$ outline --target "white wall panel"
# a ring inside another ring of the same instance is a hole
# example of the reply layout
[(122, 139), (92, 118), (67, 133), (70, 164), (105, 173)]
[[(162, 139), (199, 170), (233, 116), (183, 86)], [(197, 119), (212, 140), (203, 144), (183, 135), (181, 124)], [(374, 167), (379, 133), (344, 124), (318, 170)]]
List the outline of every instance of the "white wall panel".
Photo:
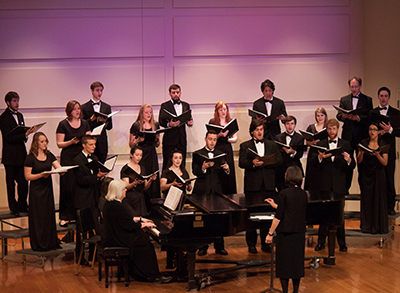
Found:
[[(95, 17), (89, 13), (81, 14), (76, 15), (52, 17), (44, 17), (4, 18), (0, 19), (0, 37), (2, 41), (0, 47), (0, 59), (23, 59), (86, 58), (108, 58), (154, 56), (164, 56), (164, 42), (159, 42), (155, 45), (154, 40), (163, 40), (164, 36), (163, 25), (163, 18), (152, 17), (146, 18), (121, 16)], [(142, 34), (148, 34), (144, 43)], [(144, 29), (141, 28), (143, 20)]]
[(262, 60), (257, 63), (249, 61), (249, 64), (222, 65), (218, 64), (212, 65), (184, 65), (175, 67), (175, 74), (174, 78), (186, 86), (183, 89), (188, 101), (193, 104), (215, 103), (220, 100), (232, 103), (249, 103), (262, 96), (260, 88), (261, 82), (267, 78), (272, 80), (275, 84), (275, 95), (287, 101), (310, 101), (335, 100), (347, 93), (348, 89), (346, 78), (349, 74), (348, 63), (344, 62), (313, 62), (305, 63), (286, 60), (274, 62), (267, 60)]
[(325, 54), (336, 54), (347, 53), (349, 49), (349, 23), (347, 15), (265, 15), (229, 16), (222, 15), (218, 16), (187, 16), (174, 18), (174, 56), (219, 56), (248, 55)]
[(89, 9), (93, 10), (110, 8), (109, 9), (122, 8), (126, 9), (130, 8), (134, 9), (147, 8), (160, 8), (164, 7), (164, 0), (153, 0), (149, 1), (141, 0), (112, 0), (114, 1), (106, 0), (84, 0), (86, 1), (78, 0), (59, 1), (49, 0), (32, 0), (28, 1), (24, 0), (2, 0), (0, 9), (22, 9), (26, 10), (33, 9)]
[[(180, 0), (173, 0), (173, 6), (176, 8), (213, 8), (252, 7), (299, 7), (299, 0), (282, 0), (278, 1), (274, 0), (254, 0), (250, 1), (240, 0), (200, 0), (196, 1)], [(301, 0), (301, 7), (314, 6), (346, 6), (349, 4), (349, 0), (323, 0), (325, 1), (317, 0)]]
[(68, 101), (74, 99), (80, 102), (86, 102), (91, 96), (89, 85), (94, 81), (100, 81), (104, 84), (105, 88), (103, 95), (104, 100), (113, 105), (140, 105), (143, 103), (142, 96), (142, 64), (141, 60), (132, 59), (134, 60), (89, 60), (72, 62), (72, 61), (20, 63), (12, 64), (0, 64), (0, 93), (2, 95), (11, 90), (19, 93), (21, 97), (20, 107), (25, 108), (33, 108), (64, 107)]

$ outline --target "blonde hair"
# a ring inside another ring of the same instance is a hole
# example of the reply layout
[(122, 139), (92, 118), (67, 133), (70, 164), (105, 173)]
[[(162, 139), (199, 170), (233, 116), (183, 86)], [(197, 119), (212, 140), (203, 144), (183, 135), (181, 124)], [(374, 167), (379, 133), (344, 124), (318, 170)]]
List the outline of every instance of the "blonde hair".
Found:
[(145, 105), (142, 105), (139, 111), (139, 112), (138, 116), (135, 122), (139, 122), (140, 127), (139, 130), (141, 131), (145, 130), (143, 128), (144, 120), (143, 115), (144, 111), (146, 108), (150, 108), (152, 112), (152, 113), (149, 123), (150, 121), (150, 123), (152, 130), (154, 130), (156, 129), (155, 125), (155, 121), (154, 119), (152, 106), (148, 104), (143, 104)]
[(128, 184), (124, 181), (119, 179), (118, 180), (114, 180), (110, 182), (108, 188), (108, 192), (105, 198), (106, 198), (107, 201), (120, 200), (122, 196), (122, 192), (125, 188), (127, 185)]

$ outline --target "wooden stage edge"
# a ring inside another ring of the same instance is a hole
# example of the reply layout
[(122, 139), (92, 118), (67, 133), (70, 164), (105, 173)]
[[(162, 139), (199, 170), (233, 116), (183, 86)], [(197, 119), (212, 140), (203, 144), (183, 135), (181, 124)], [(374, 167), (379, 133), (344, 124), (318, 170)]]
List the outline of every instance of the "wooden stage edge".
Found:
[[(305, 276), (300, 283), (300, 292), (314, 293), (327, 292), (371, 293), (380, 292), (399, 292), (400, 272), (398, 265), (400, 257), (400, 227), (396, 225), (393, 232), (381, 249), (379, 238), (353, 237), (347, 237), (348, 252), (340, 252), (336, 248), (336, 266), (327, 266), (321, 263), (318, 269), (311, 269), (307, 260), (305, 264)], [(98, 281), (97, 263), (92, 271), (89, 266), (82, 268), (79, 275), (75, 276), (75, 268), (73, 260), (60, 255), (52, 261), (46, 261), (43, 268), (29, 266), (19, 263), (1, 261), (0, 270), (1, 281), (0, 292), (132, 292), (186, 292), (187, 282), (174, 282), (169, 284), (159, 285), (135, 281), (131, 281), (129, 287), (125, 287), (123, 282), (116, 283), (114, 277), (108, 289), (105, 288), (104, 280)], [(270, 273), (270, 265), (262, 268), (252, 268), (214, 277), (200, 292), (260, 292), (269, 287)], [(258, 243), (258, 254), (252, 255), (247, 252), (244, 236), (225, 237), (225, 242), (229, 255), (225, 256), (216, 255), (212, 246), (208, 249), (208, 254), (201, 259), (234, 259), (238, 260), (249, 259), (270, 260), (270, 254), (262, 252)], [(328, 254), (327, 248), (318, 252), (314, 251), (316, 236), (310, 236), (313, 241), (306, 241), (306, 257)], [(160, 247), (155, 245), (160, 269), (165, 275), (172, 271), (165, 269), (166, 254), (160, 251)], [(212, 268), (224, 267), (222, 264), (196, 264), (196, 274), (203, 273)], [(9, 256), (18, 257), (15, 251), (21, 249), (21, 243), (19, 239), (14, 246), (9, 246)], [(346, 222), (346, 229), (358, 229), (359, 221)], [(27, 255), (27, 262), (38, 262), (39, 258)], [(280, 289), (279, 279), (274, 278), (274, 286)], [(29, 237), (24, 241), (29, 242)], [(292, 288), (290, 283), (289, 293)], [(60, 238), (64, 235), (60, 233)]]

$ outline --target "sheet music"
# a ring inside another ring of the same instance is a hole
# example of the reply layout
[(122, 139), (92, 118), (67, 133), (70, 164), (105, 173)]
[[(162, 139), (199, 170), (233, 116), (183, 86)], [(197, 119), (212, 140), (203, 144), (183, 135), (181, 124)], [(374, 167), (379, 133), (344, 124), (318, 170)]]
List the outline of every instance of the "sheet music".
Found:
[(261, 221), (265, 220), (263, 221), (268, 220), (273, 220), (274, 216), (273, 214), (269, 215), (255, 215), (250, 217), (250, 219), (252, 219)]
[(171, 186), (164, 202), (164, 206), (174, 211), (177, 207), (181, 199), (183, 191), (178, 188), (174, 186)]

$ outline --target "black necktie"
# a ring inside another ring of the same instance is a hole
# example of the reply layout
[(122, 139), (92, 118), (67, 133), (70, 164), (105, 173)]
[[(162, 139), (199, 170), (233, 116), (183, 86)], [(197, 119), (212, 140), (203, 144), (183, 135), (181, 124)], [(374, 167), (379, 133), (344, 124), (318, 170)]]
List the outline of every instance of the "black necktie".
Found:
[(352, 98), (354, 98), (358, 99), (360, 97), (356, 96), (352, 96)]
[(174, 105), (176, 105), (174, 104), (180, 105), (181, 101), (179, 100), (176, 101), (176, 100), (173, 101)]
[(100, 102), (92, 102), (92, 105), (100, 105)]
[(17, 113), (16, 112), (12, 112), (12, 115), (17, 115)]
[(329, 143), (336, 143), (336, 140), (329, 140)]
[(261, 143), (263, 143), (263, 140), (255, 140), (256, 144)]
[(266, 103), (267, 103), (267, 102), (272, 104), (272, 100), (270, 100), (264, 99)]
[(379, 110), (386, 110), (388, 108), (386, 107), (379, 107)]
[(285, 134), (285, 135), (291, 138), (293, 137), (293, 133), (292, 135), (287, 133), (286, 131)]

